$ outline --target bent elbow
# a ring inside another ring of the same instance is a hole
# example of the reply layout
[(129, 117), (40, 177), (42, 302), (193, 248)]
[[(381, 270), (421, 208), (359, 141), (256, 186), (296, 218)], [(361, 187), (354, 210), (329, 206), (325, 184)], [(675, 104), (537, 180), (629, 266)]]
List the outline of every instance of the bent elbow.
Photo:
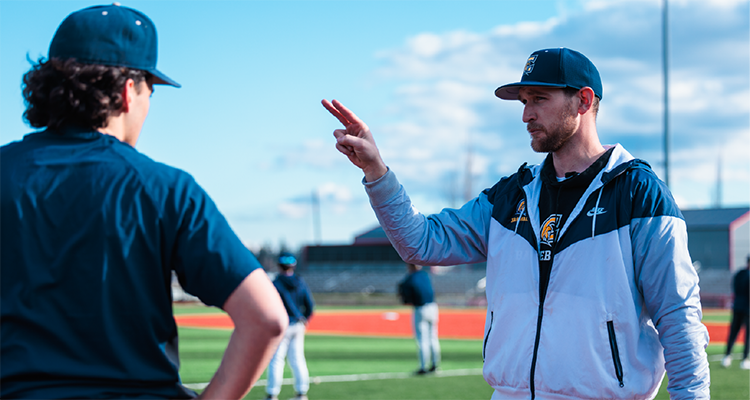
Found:
[(265, 328), (269, 335), (273, 337), (278, 337), (282, 336), (287, 328), (289, 323), (289, 319), (284, 309), (279, 312), (275, 313), (273, 318), (269, 318), (266, 322)]

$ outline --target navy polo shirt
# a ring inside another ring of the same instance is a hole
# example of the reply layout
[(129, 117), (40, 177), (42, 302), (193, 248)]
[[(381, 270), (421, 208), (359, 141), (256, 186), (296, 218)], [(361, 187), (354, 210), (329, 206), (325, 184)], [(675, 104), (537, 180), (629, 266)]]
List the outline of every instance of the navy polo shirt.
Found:
[(205, 191), (185, 172), (154, 161), (114, 137), (89, 130), (68, 129), (62, 132), (39, 131), (0, 148), (0, 281), (1, 309), (0, 398), (29, 397), (33, 398), (138, 396), (179, 398), (191, 395), (179, 382), (177, 350), (177, 328), (172, 314), (171, 271), (175, 271), (183, 288), (207, 304), (221, 307), (240, 282), (260, 264), (241, 242)]

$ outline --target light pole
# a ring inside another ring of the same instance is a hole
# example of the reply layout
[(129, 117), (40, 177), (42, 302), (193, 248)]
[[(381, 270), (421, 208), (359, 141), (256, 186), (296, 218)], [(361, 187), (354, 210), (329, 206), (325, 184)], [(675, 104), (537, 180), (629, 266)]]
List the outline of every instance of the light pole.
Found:
[(668, 47), (669, 38), (668, 35), (668, 0), (663, 0), (662, 16), (663, 59), (663, 95), (664, 113), (663, 118), (664, 126), (663, 139), (664, 161), (664, 176), (666, 185), (669, 187), (670, 182), (669, 161), (669, 100)]

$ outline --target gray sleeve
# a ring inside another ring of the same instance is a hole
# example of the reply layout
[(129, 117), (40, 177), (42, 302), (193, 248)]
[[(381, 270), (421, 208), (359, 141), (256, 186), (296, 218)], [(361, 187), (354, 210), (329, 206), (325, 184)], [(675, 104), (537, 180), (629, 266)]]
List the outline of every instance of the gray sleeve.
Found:
[(644, 297), (646, 306), (657, 329), (663, 347), (667, 373), (669, 377), (668, 389), (671, 399), (709, 399), (710, 378), (708, 361), (705, 350), (709, 340), (707, 329), (701, 322), (702, 316), (697, 273), (692, 265), (687, 247), (687, 235), (685, 221), (678, 217), (664, 215), (653, 217), (635, 219), (631, 223), (634, 259), (639, 288)]
[(377, 181), (368, 183), (363, 181), (373, 209), (388, 238), (404, 261), (421, 265), (453, 265), (486, 261), (487, 245), (492, 207), (484, 192), (458, 209), (444, 209), (439, 213), (427, 216), (419, 212), (414, 206), (393, 172), (389, 169), (387, 173)]

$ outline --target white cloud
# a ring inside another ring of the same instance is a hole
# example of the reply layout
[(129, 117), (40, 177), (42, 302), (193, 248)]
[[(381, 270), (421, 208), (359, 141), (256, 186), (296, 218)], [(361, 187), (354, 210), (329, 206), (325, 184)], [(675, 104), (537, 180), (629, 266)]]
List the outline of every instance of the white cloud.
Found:
[(326, 182), (321, 185), (316, 189), (322, 201), (348, 202), (352, 200), (352, 194), (348, 187), (337, 183), (331, 182)]
[(340, 155), (330, 151), (333, 146), (334, 140), (331, 136), (330, 142), (320, 139), (310, 139), (298, 144), (292, 143), (286, 144), (284, 148), (276, 153), (282, 154), (277, 161), (277, 165), (272, 166), (275, 168), (283, 168), (294, 167), (300, 165), (306, 165), (314, 167), (327, 169), (332, 167), (340, 162)]
[(408, 40), (408, 47), (416, 56), (428, 58), (435, 56), (442, 50), (443, 46), (441, 37), (435, 34), (427, 33), (422, 33)]
[(307, 216), (310, 212), (310, 206), (311, 205), (297, 202), (286, 201), (288, 202), (283, 202), (278, 205), (277, 210), (285, 217), (293, 219), (299, 219)]
[(532, 22), (523, 21), (513, 25), (503, 25), (496, 27), (493, 31), (494, 34), (503, 38), (518, 38), (541, 37), (548, 34), (562, 22), (557, 18), (551, 18), (543, 22), (532, 21)]

